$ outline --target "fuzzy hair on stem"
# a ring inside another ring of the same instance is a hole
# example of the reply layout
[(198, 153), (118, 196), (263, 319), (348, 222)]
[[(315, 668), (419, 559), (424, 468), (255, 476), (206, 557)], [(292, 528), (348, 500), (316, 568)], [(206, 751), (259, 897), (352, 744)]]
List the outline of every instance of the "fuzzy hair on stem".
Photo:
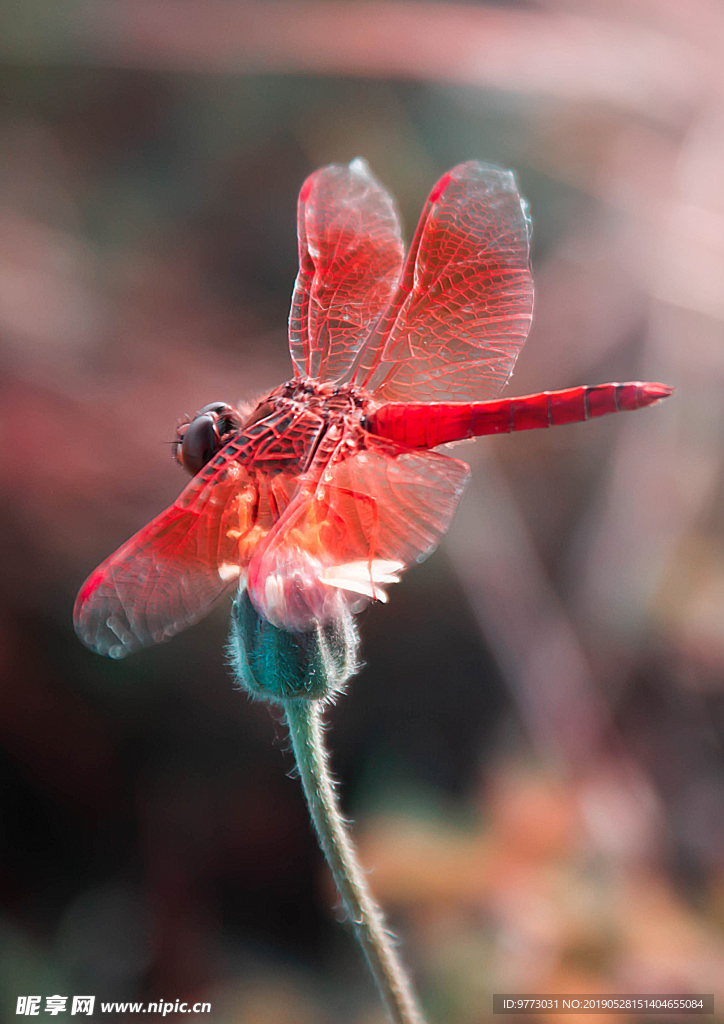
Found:
[(397, 1024), (425, 1024), (410, 983), (380, 909), (371, 894), (350, 835), (340, 811), (324, 739), (324, 728), (322, 720), (322, 700), (283, 700), (292, 746), (310, 814), (321, 846), (346, 910), (391, 1018)]

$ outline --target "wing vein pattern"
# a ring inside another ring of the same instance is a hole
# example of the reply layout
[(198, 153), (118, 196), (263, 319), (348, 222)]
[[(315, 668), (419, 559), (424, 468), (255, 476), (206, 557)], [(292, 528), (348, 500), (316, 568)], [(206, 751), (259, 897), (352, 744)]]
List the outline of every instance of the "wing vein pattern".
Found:
[(431, 191), (394, 296), (372, 331), (350, 375), (383, 401), (472, 401), (495, 397), (507, 381), (530, 328), (534, 292), (529, 264), (530, 221), (512, 173), (477, 161), (462, 164), (446, 174)]

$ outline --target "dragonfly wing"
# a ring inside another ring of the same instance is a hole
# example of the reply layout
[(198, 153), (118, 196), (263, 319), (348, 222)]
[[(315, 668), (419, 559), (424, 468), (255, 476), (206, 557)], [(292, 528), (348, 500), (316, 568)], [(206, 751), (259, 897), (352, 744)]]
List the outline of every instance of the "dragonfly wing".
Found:
[(299, 270), (292, 301), (289, 326), (291, 356), (297, 376), (335, 382), (349, 367), (377, 318), (388, 303), (397, 285), (404, 254), (398, 219), (392, 199), (372, 175), (363, 159), (356, 159), (347, 166), (331, 165), (317, 171), (307, 178), (301, 190), (298, 205)]
[(232, 463), (226, 468), (227, 477), (211, 486), (193, 480), (174, 504), (131, 538), (93, 572), (79, 592), (74, 611), (75, 628), (84, 643), (98, 653), (120, 658), (141, 647), (168, 639), (201, 618), (239, 575), (239, 538), (244, 522), (252, 530), (251, 513), (257, 503), (257, 486), (238, 463)]
[(529, 262), (530, 221), (512, 172), (473, 160), (449, 171), (431, 191), (394, 297), (372, 333), (354, 377), (385, 401), (471, 401), (495, 397), (508, 379), (531, 326), (533, 291)]
[(316, 415), (284, 412), (252, 425), (229, 443), (189, 484), (173, 505), (131, 538), (94, 571), (81, 589), (74, 608), (75, 629), (87, 647), (117, 659), (143, 646), (166, 640), (201, 618), (245, 569), (255, 548), (284, 511), (298, 490), (300, 467), (303, 472), (323, 424)]
[(466, 464), (436, 453), (413, 451), (373, 435), (363, 434), (363, 447), (350, 456), (341, 458), (328, 467), (315, 489), (301, 491), (252, 558), (248, 576), (249, 595), (257, 610), (277, 627), (305, 631), (315, 622), (334, 620), (346, 608), (356, 612), (370, 599), (386, 600), (385, 585), (398, 581), (397, 574), (414, 562), (423, 560), (437, 545), (449, 526), (470, 472)]

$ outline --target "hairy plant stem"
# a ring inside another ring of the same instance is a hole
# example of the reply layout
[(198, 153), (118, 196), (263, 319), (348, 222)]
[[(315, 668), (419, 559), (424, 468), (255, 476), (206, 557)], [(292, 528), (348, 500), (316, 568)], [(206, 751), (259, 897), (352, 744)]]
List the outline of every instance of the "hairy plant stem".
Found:
[(339, 810), (334, 781), (329, 770), (328, 756), (324, 741), (321, 708), (322, 702), (317, 700), (286, 700), (284, 706), (294, 752), (311, 817), (335, 882), (383, 999), (395, 1024), (424, 1024), (407, 976), (385, 924), (382, 912), (370, 893), (351, 838)]

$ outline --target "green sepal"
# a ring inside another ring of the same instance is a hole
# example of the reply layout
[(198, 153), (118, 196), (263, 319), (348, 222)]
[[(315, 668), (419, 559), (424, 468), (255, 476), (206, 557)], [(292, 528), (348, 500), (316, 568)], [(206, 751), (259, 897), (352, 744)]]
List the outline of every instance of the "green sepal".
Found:
[(306, 632), (285, 631), (274, 626), (254, 609), (245, 587), (239, 590), (232, 607), (230, 638), (228, 648), (229, 658), (239, 684), (261, 699), (277, 702), (293, 699), (326, 700), (341, 690), (347, 681), (358, 669), (358, 634), (352, 615), (348, 613), (331, 623), (317, 626)]

